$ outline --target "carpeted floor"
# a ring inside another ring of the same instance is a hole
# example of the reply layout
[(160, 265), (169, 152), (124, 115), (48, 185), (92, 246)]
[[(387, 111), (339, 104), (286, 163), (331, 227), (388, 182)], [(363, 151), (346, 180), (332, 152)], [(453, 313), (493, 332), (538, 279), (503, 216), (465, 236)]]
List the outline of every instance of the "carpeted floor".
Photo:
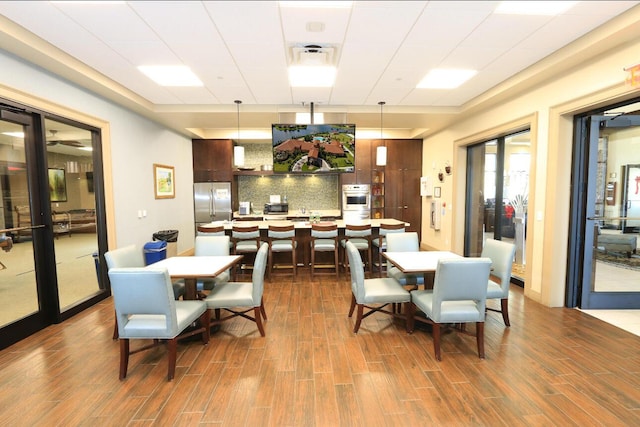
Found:
[(630, 258), (625, 254), (617, 254), (611, 252), (607, 253), (599, 251), (596, 254), (596, 259), (605, 263), (617, 266), (617, 267), (640, 271), (640, 255), (634, 253)]

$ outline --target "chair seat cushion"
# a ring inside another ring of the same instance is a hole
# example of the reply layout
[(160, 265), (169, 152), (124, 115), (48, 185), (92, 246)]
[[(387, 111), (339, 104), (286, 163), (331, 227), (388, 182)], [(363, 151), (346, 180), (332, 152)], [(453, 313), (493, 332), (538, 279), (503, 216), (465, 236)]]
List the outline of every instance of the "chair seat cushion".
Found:
[(175, 301), (176, 311), (177, 329), (172, 331), (167, 330), (167, 318), (163, 315), (156, 315), (138, 314), (129, 316), (127, 322), (123, 327), (124, 333), (120, 333), (120, 338), (137, 338), (170, 339), (174, 338), (195, 321), (206, 311), (207, 305), (201, 301)]
[(293, 250), (292, 248), (298, 247), (297, 246), (297, 242), (293, 242), (289, 239), (290, 240), (276, 240), (272, 241), (272, 245), (271, 248), (273, 252), (289, 252)]
[(425, 282), (423, 274), (407, 274), (403, 273), (396, 267), (390, 267), (387, 271), (387, 276), (396, 280), (402, 285), (410, 285), (415, 284), (420, 285), (424, 285)]
[(483, 322), (485, 313), (479, 313), (475, 302), (471, 300), (451, 301), (443, 301), (440, 314), (434, 313), (433, 300), (433, 294), (432, 290), (417, 290), (411, 292), (411, 299), (418, 309), (422, 311), (427, 317), (437, 323), (453, 323), (476, 322)]
[(236, 247), (236, 252), (257, 252), (259, 248), (259, 246), (256, 242), (256, 241), (251, 240), (253, 241), (241, 241), (237, 242)]
[[(357, 249), (361, 250), (365, 250), (369, 248), (369, 242), (367, 239), (357, 238), (349, 238), (348, 241), (352, 243)], [(346, 248), (346, 244), (347, 240), (342, 240), (341, 245)]]
[(508, 291), (506, 296), (500, 285), (490, 280), (489, 282), (488, 280), (487, 298), (489, 299), (502, 298), (507, 298), (508, 296)]
[(411, 301), (409, 292), (400, 285), (396, 280), (389, 278), (373, 278), (371, 279), (366, 279), (364, 283), (364, 290), (363, 301), (356, 301), (360, 304), (365, 303), (399, 303)]
[(336, 247), (335, 242), (335, 240), (331, 239), (317, 239), (314, 241), (314, 245), (313, 247), (315, 251), (334, 251)]
[(228, 308), (242, 306), (251, 306), (255, 307), (260, 305), (260, 301), (254, 302), (252, 294), (253, 290), (253, 284), (250, 282), (228, 282), (216, 286), (212, 289), (208, 296), (204, 299), (209, 309), (224, 308)]

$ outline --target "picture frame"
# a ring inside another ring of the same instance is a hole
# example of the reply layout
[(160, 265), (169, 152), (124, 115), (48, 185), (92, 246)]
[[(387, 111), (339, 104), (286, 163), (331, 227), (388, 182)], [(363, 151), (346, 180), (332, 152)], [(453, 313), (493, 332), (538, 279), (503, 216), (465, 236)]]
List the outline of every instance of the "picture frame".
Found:
[(65, 170), (61, 168), (48, 168), (48, 177), (50, 196), (50, 202), (67, 202), (67, 190), (66, 181)]
[(434, 198), (440, 198), (441, 196), (441, 187), (434, 187), (433, 191), (434, 189), (433, 195), (434, 193)]
[(154, 189), (155, 199), (166, 199), (175, 197), (175, 168), (172, 166), (157, 164), (153, 164), (154, 184)]

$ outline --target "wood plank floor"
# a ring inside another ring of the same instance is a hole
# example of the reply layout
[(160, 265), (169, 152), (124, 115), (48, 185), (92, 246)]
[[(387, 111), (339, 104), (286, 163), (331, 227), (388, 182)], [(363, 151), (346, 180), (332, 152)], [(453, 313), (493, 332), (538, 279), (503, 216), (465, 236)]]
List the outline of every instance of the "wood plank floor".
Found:
[(430, 333), (421, 330), (407, 336), (403, 323), (380, 313), (365, 319), (358, 335), (352, 333), (353, 320), (347, 317), (350, 298), (350, 283), (325, 276), (312, 281), (303, 269), (296, 280), (278, 275), (265, 285), (265, 304), (268, 315), (265, 338), (260, 337), (254, 324), (243, 319), (227, 322), (206, 347), (198, 342), (180, 344), (175, 381), (166, 382), (167, 357), (163, 347), (131, 357), (127, 380), (118, 381), (118, 343), (111, 340), (114, 310), (110, 299), (60, 325), (53, 326), (0, 352), (0, 426), (139, 426), (143, 425), (304, 426), (397, 426), (424, 425), (459, 426), (623, 426), (640, 425), (640, 338), (573, 309), (547, 308), (524, 298), (520, 288), (511, 288), (511, 328), (505, 328), (499, 314), (489, 313), (486, 325), (486, 360), (477, 357), (474, 337), (452, 333), (442, 336), (443, 362), (435, 361)]

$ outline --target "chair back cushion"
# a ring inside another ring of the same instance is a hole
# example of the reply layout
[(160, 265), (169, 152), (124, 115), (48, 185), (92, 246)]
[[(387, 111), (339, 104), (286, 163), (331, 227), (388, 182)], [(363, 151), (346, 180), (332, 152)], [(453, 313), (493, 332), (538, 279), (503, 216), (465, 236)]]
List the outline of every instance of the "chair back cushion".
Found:
[(169, 274), (166, 269), (150, 268), (111, 268), (109, 274), (117, 319), (119, 338), (164, 339), (173, 339), (200, 317), (207, 309), (206, 303), (202, 301), (175, 301)]
[(488, 295), (488, 298), (508, 298), (510, 279), (511, 281), (512, 266), (515, 254), (515, 245), (511, 243), (492, 239), (486, 239), (481, 255), (483, 257), (491, 258), (492, 264), (492, 268), (491, 275), (499, 279), (499, 289), (495, 285), (490, 287), (491, 290)]
[(419, 252), (419, 240), (417, 232), (403, 232), (401, 233), (391, 233), (386, 236), (387, 244), (387, 251), (392, 252)]
[(347, 240), (345, 247), (349, 261), (349, 266), (351, 277), (351, 285), (352, 291), (358, 303), (363, 303), (365, 294), (364, 285), (364, 278), (365, 280), (364, 270), (360, 253), (354, 244)]
[(225, 256), (229, 255), (229, 244), (230, 240), (229, 236), (223, 235), (218, 236), (212, 235), (200, 235), (195, 237), (195, 245), (194, 254), (197, 256)]
[(146, 265), (144, 258), (143, 251), (139, 249), (135, 244), (111, 250), (105, 253), (104, 257), (107, 264), (108, 269), (115, 268), (120, 268), (143, 267)]
[(252, 294), (253, 300), (256, 305), (260, 305), (264, 288), (264, 279), (268, 257), (268, 249), (269, 247), (267, 243), (262, 243), (256, 255), (253, 268), (252, 279), (253, 287)]
[(487, 284), (492, 261), (488, 258), (474, 258), (443, 259), (438, 262), (434, 280), (432, 312), (427, 315), (436, 322), (447, 322), (451, 323), (462, 322), (479, 322), (484, 321), (486, 300)]
[(166, 269), (128, 268), (111, 268), (108, 273), (111, 285), (120, 338), (148, 338), (173, 337), (178, 334), (174, 294), (169, 275)]

